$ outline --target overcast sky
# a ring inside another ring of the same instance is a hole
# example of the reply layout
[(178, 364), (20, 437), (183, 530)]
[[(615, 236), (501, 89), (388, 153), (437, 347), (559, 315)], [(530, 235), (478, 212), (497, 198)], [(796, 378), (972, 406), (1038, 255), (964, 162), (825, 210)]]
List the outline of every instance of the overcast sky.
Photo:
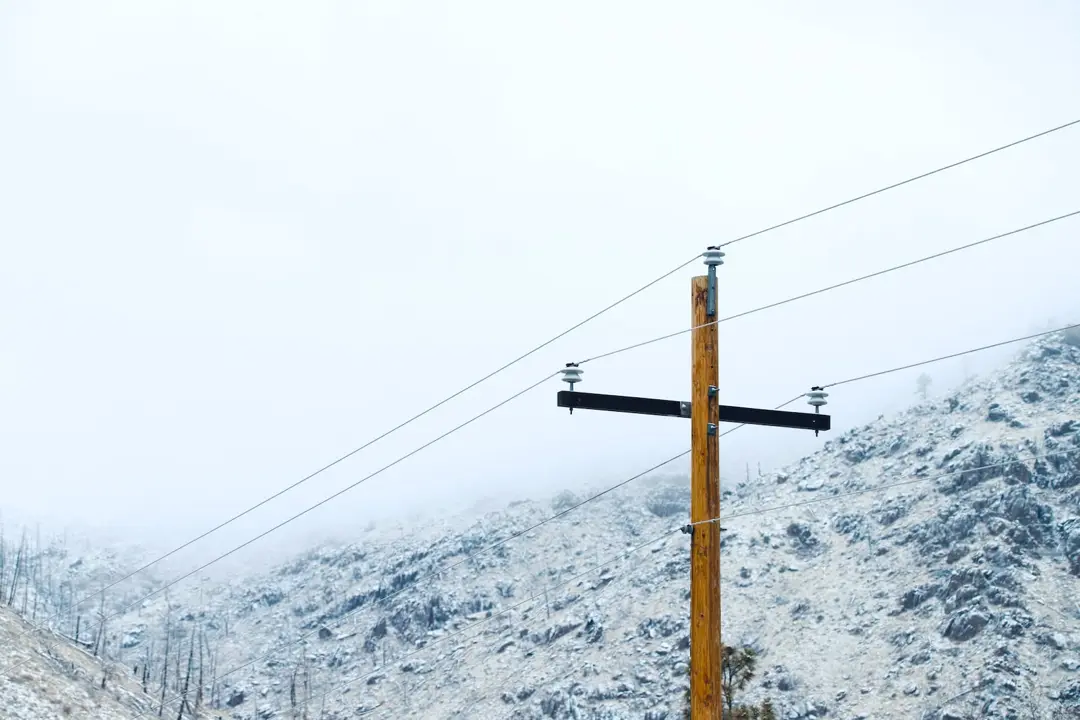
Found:
[[(78, 523), (140, 540), (181, 541), (303, 476), (714, 244), (1079, 117), (1080, 6), (1073, 2), (554, 2), (360, 2), (240, 0), (41, 2), (0, 1), (0, 510), (61, 525)], [(936, 262), (721, 325), (722, 401), (770, 407), (812, 386), (1080, 319), (1078, 218)], [(730, 247), (720, 274), (723, 316), (1080, 208), (1079, 126), (927, 180)], [(559, 411), (554, 380), (298, 521), (292, 535), (350, 528), (366, 519), (621, 479), (689, 447), (689, 424), (681, 420)], [(240, 541), (387, 463), (566, 363), (689, 326), (689, 278), (705, 269), (697, 263), (225, 531), (205, 547)], [(689, 397), (689, 336), (586, 365), (584, 390), (684, 399)], [(794, 431), (747, 428), (721, 443), (724, 474), (739, 478), (747, 463), (776, 467), (827, 440)], [(827, 407), (840, 431), (912, 402), (915, 371), (835, 390)], [(939, 393), (964, 374), (957, 362), (930, 369)], [(972, 372), (1003, 362), (1008, 351), (970, 359)]]

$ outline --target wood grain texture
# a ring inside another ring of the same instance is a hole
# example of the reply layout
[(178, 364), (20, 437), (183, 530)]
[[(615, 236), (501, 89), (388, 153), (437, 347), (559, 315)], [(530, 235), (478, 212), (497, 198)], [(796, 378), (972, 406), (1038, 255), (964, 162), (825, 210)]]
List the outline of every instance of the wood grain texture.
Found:
[[(692, 539), (691, 580), (691, 720), (722, 720), (721, 664), (720, 525), (715, 522), (695, 527)], [(708, 387), (718, 385), (718, 359), (717, 328), (716, 324), (692, 331), (692, 372), (691, 522), (720, 517), (718, 434), (708, 435), (708, 424), (719, 422), (718, 398), (709, 398)], [(715, 319), (706, 317), (707, 276), (698, 276), (692, 280), (693, 328)]]

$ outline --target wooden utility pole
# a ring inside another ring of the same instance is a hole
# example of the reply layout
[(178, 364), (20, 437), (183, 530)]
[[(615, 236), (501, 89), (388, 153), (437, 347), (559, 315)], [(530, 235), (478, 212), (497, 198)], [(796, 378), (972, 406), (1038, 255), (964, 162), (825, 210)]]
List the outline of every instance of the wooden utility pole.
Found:
[(692, 330), (691, 455), (691, 546), (690, 691), (691, 717), (695, 720), (720, 720), (722, 715), (721, 662), (720, 525), (715, 522), (693, 525), (720, 516), (719, 458), (718, 453), (718, 359), (714, 268), (710, 267), (711, 278), (707, 276), (694, 277), (692, 281)]
[(558, 407), (596, 410), (687, 418), (691, 420), (691, 495), (690, 524), (683, 529), (691, 535), (690, 699), (692, 720), (722, 720), (721, 674), (722, 666), (720, 564), (720, 506), (718, 426), (721, 422), (814, 430), (816, 434), (831, 427), (831, 417), (818, 413), (826, 395), (816, 386), (809, 395), (814, 414), (720, 405), (718, 399), (718, 352), (716, 268), (723, 263), (720, 248), (710, 246), (704, 255), (709, 275), (692, 278), (692, 327), (691, 400), (687, 402), (638, 397), (576, 392), (573, 386), (582, 381), (582, 369), (570, 362), (562, 373), (571, 390), (558, 392)]

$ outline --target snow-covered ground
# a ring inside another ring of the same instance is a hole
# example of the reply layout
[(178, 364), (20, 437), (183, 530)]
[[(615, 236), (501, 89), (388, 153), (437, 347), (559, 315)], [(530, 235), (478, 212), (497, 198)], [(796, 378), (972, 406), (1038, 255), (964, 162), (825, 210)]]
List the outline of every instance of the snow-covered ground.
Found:
[(89, 653), (62, 639), (36, 631), (7, 607), (0, 607), (0, 670), (8, 671), (0, 681), (0, 716), (6, 720), (42, 720), (67, 719), (130, 720), (151, 706), (140, 687), (129, 679), (125, 671), (130, 672), (131, 668), (121, 668), (112, 663), (103, 663)]
[[(747, 701), (771, 696), (785, 718), (934, 718), (1080, 718), (1080, 350), (1053, 337), (1028, 347), (1009, 368), (946, 396), (832, 439), (820, 451), (785, 470), (742, 484), (723, 501), (723, 630), (725, 643), (754, 645), (760, 652), (758, 676), (745, 691)], [(588, 495), (584, 492), (518, 503), (480, 517), (443, 518), (417, 527), (374, 528), (348, 544), (314, 548), (272, 571), (187, 593), (180, 588), (116, 620), (109, 633), (127, 665), (147, 662), (159, 674), (166, 624), (170, 628), (171, 656), (202, 654), (205, 716), (228, 718), (369, 718), (670, 719), (680, 718), (688, 657), (689, 537), (678, 530), (686, 522), (689, 496), (686, 478), (645, 478), (492, 548)], [(14, 685), (0, 679), (0, 697)]]

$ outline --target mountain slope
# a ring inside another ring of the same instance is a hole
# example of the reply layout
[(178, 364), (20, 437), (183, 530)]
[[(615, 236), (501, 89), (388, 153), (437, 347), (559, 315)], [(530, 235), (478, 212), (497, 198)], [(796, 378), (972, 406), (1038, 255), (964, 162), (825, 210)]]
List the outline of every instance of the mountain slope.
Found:
[[(772, 696), (790, 717), (1068, 717), (1080, 703), (1080, 610), (1076, 583), (1080, 562), (1080, 458), (1080, 442), (1080, 350), (1056, 339), (1035, 344), (1003, 372), (951, 395), (833, 439), (812, 457), (724, 496), (724, 640), (759, 647), (762, 668), (746, 697)], [(473, 521), (448, 520), (389, 536), (383, 530), (348, 546), (314, 550), (269, 575), (223, 588), (190, 617), (213, 625), (220, 670), (245, 666), (219, 680), (222, 703), (232, 702), (231, 717), (251, 718), (255, 706), (328, 717), (677, 718), (687, 665), (688, 537), (676, 531), (689, 504), (685, 478), (641, 481), (470, 560), (465, 555), (525, 528), (576, 501), (567, 493), (550, 503), (524, 502)], [(608, 558), (664, 533), (657, 542), (601, 567)]]
[(63, 640), (38, 633), (6, 607), (0, 607), (0, 668), (13, 668), (7, 676), (0, 678), (0, 716), (7, 720), (40, 720), (92, 718), (100, 720), (130, 720), (149, 706), (141, 691), (110, 663), (102, 663), (88, 653)]
[[(745, 691), (747, 701), (771, 696), (784, 717), (956, 720), (963, 718), (1080, 718), (1080, 349), (1054, 337), (1029, 346), (1006, 370), (929, 403), (824, 442), (821, 450), (784, 471), (765, 475), (723, 496), (723, 630), (726, 643), (754, 645), (760, 653), (759, 675)], [(204, 701), (222, 718), (486, 718), (607, 720), (680, 718), (687, 675), (689, 537), (678, 530), (687, 518), (689, 495), (686, 478), (645, 478), (487, 551), (472, 555), (575, 504), (578, 496), (565, 492), (546, 502), (521, 502), (478, 518), (443, 518), (412, 527), (369, 529), (348, 545), (317, 548), (270, 572), (149, 602), (117, 624), (115, 646), (158, 669), (166, 627), (175, 652), (205, 655)]]

